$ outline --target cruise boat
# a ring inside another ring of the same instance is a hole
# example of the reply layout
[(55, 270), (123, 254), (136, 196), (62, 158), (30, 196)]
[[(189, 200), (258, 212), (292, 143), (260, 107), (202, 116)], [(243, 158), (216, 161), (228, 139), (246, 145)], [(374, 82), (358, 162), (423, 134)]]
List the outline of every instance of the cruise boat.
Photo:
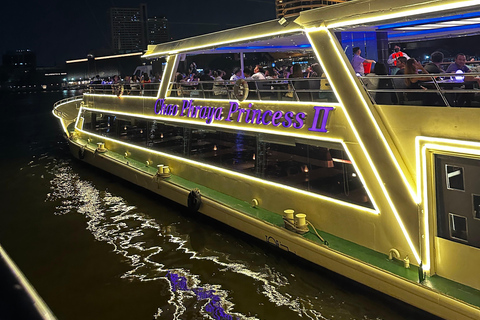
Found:
[[(59, 119), (74, 157), (188, 207), (192, 214), (203, 214), (270, 244), (445, 319), (480, 319), (480, 152), (478, 83), (474, 73), (449, 75), (358, 75), (351, 66), (352, 47), (360, 47), (369, 59), (387, 62), (388, 46), (397, 43), (427, 43), (432, 40), (472, 37), (472, 45), (480, 31), (480, 1), (464, 0), (368, 0), (353, 1), (303, 12), (297, 17), (260, 23), (148, 47), (143, 58), (165, 61), (161, 82), (139, 87), (94, 85), (81, 96), (57, 102), (52, 113)], [(258, 64), (298, 64), (304, 67), (317, 64), (320, 68), (313, 77), (252, 80), (179, 81), (178, 74), (188, 73), (191, 66), (213, 68), (216, 61), (227, 62), (242, 69)], [(421, 78), (423, 86), (415, 89), (405, 87), (405, 79)]]

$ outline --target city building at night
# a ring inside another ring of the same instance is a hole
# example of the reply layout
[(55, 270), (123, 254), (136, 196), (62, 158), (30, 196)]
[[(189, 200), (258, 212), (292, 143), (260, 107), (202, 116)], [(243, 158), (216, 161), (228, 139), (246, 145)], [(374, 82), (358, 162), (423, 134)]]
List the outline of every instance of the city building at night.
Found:
[(303, 11), (325, 6), (337, 4), (346, 2), (351, 0), (275, 0), (276, 4), (276, 14), (277, 18), (296, 16), (298, 16), (301, 11)]
[(138, 52), (144, 50), (148, 44), (154, 44), (168, 41), (168, 21), (166, 18), (148, 17), (146, 4), (142, 4), (137, 8), (124, 8), (116, 7), (110, 8), (109, 12), (111, 32), (111, 42), (112, 48), (117, 53), (123, 53)]
[(164, 17), (152, 17), (147, 19), (147, 40), (149, 45), (151, 45), (166, 42), (169, 40), (168, 25), (168, 20)]

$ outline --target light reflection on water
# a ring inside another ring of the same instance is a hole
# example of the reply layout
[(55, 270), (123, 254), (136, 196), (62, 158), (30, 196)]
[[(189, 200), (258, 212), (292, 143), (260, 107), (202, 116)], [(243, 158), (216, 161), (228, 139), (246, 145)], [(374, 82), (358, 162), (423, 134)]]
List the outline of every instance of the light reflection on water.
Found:
[[(154, 219), (137, 210), (136, 206), (128, 205), (122, 198), (107, 191), (100, 191), (90, 182), (82, 180), (66, 163), (55, 168), (54, 177), (51, 182), (52, 190), (47, 199), (51, 201), (60, 201), (55, 214), (60, 215), (80, 213), (85, 216), (87, 228), (97, 240), (110, 244), (114, 252), (122, 256), (131, 268), (120, 277), (125, 279), (143, 281), (168, 281), (170, 285), (170, 303), (173, 309), (160, 307), (154, 317), (170, 317), (178, 320), (185, 314), (187, 305), (205, 318), (220, 319), (258, 319), (254, 316), (246, 315), (235, 311), (235, 305), (229, 298), (229, 292), (216, 283), (202, 283), (198, 276), (186, 268), (170, 268), (160, 261), (163, 253), (168, 255), (172, 252), (182, 253), (192, 259), (213, 262), (220, 273), (234, 273), (246, 276), (258, 283), (262, 294), (272, 303), (278, 306), (286, 306), (300, 316), (312, 319), (324, 319), (319, 312), (308, 308), (308, 302), (293, 296), (279, 292), (277, 288), (289, 285), (288, 278), (266, 266), (257, 272), (251, 270), (243, 263), (228, 261), (228, 256), (216, 255), (206, 248), (202, 253), (191, 250), (188, 235), (177, 232), (175, 224), (161, 225)], [(184, 279), (186, 286), (179, 288), (178, 276)], [(219, 308), (212, 308), (212, 299), (214, 303)], [(191, 300), (199, 300), (192, 305)], [(172, 281), (172, 274), (177, 281)]]

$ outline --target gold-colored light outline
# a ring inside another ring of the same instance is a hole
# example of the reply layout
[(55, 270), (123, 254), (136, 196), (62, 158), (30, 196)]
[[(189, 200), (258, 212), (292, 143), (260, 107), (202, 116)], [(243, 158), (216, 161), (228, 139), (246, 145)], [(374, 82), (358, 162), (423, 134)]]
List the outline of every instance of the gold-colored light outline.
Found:
[[(421, 262), (421, 258), (415, 247), (397, 210), (386, 188), (384, 183), (373, 162), (350, 117), (344, 107), (346, 118), (350, 125), (352, 130), (368, 161), (377, 180), (394, 215), (417, 262), (419, 265)], [(331, 31), (324, 27), (322, 28), (315, 28), (315, 31), (322, 31), (326, 32), (340, 60), (345, 73), (348, 75), (359, 95), (362, 96), (356, 84), (342, 58), (341, 54), (338, 50), (330, 32)], [(416, 203), (418, 203), (415, 192), (411, 190), (411, 187), (406, 180), (399, 166), (397, 167), (409, 191)], [(323, 66), (324, 64), (315, 45), (310, 36), (310, 32), (307, 32), (307, 36), (318, 59)], [(344, 105), (340, 96), (337, 92), (334, 83), (331, 82), (329, 74), (324, 70), (325, 73), (334, 92), (339, 102)], [(372, 115), (364, 99), (361, 99), (377, 130), (379, 130), (378, 125)], [(387, 148), (390, 152), (390, 156), (393, 156), (393, 154), (386, 143)], [(383, 141), (384, 139), (383, 134), (379, 131)], [(394, 163), (397, 165), (396, 159), (393, 157)]]
[(437, 3), (430, 6), (414, 9), (407, 9), (403, 11), (399, 12), (391, 13), (386, 13), (382, 11), (381, 14), (372, 17), (356, 19), (334, 23), (326, 25), (326, 28), (330, 29), (360, 24), (388, 20), (398, 18), (406, 17), (410, 17), (416, 15), (424, 15), (426, 11), (431, 12), (436, 12), (453, 9), (463, 8), (480, 4), (480, 0), (476, 0), (458, 1), (458, 0), (454, 3), (441, 5)]
[[(428, 195), (427, 154), (430, 150), (434, 150), (457, 153), (467, 156), (470, 155), (475, 155), (480, 156), (480, 143), (472, 141), (460, 140), (421, 136), (416, 136), (415, 141), (417, 178), (418, 182), (417, 185), (418, 193), (423, 195), (422, 201), (424, 212), (424, 230), (425, 236), (426, 264), (423, 265), (423, 269), (426, 271), (430, 270), (431, 266), (430, 234), (429, 229), (429, 218)], [(463, 145), (464, 147), (451, 146), (453, 145)], [(478, 149), (465, 148), (467, 147), (473, 147)], [(424, 142), (422, 146), (422, 141)], [(423, 184), (420, 183), (421, 180)]]
[[(375, 209), (368, 208), (325, 196), (317, 194), (261, 179), (203, 163), (149, 149), (134, 145), (86, 131), (82, 129), (78, 128), (78, 120), (81, 117), (78, 116), (75, 126), (76, 130), (88, 135), (94, 136), (100, 139), (104, 139), (130, 147), (136, 148), (145, 152), (152, 153), (182, 161), (214, 170), (218, 170), (222, 172), (265, 184), (281, 188), (298, 193), (304, 193), (317, 198), (353, 208), (363, 212), (368, 212), (377, 215), (379, 214), (379, 210), (370, 191), (367, 186), (363, 177), (353, 158), (350, 158), (357, 173), (362, 182), (365, 189)], [(110, 110), (105, 110), (85, 107), (81, 107), (79, 111), (79, 115), (81, 114), (83, 110), (89, 111), (93, 111), (101, 113), (109, 113), (130, 116), (135, 116), (140, 118), (165, 121), (168, 122), (174, 122), (204, 126), (210, 126), (205, 123), (193, 121), (148, 116), (140, 114), (118, 112)], [(335, 142), (340, 143), (350, 157), (352, 156), (347, 146), (343, 141), (339, 139), (316, 137), (306, 135), (296, 134), (282, 133), (278, 135), (284, 135), (290, 137), (296, 137), (304, 139)], [(243, 131), (259, 132), (271, 134), (273, 133), (267, 130), (248, 128), (236, 126), (215, 125), (215, 127), (230, 129), (232, 128)]]
[(166, 51), (148, 54), (143, 55), (142, 58), (149, 58), (162, 55), (172, 55), (181, 53), (186, 52), (193, 51), (216, 46), (251, 40), (262, 38), (266, 38), (284, 34), (299, 32), (304, 32), (304, 29), (298, 28), (299, 29), (294, 29), (282, 31), (275, 32), (266, 34), (262, 34), (254, 36), (245, 37), (243, 38), (231, 39), (223, 41), (210, 43), (193, 47), (184, 48), (176, 50)]

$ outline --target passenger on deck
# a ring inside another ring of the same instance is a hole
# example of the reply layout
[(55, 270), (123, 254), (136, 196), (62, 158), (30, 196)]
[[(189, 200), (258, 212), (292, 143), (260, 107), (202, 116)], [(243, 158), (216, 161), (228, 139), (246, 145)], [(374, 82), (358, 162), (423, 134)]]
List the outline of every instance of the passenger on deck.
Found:
[[(405, 83), (408, 89), (412, 90), (417, 90), (421, 89), (424, 90), (428, 90), (423, 86), (421, 85), (421, 81), (430, 81), (433, 79), (430, 77), (416, 77), (414, 78), (406, 78)], [(421, 63), (412, 58), (408, 60), (405, 69), (405, 75), (412, 74), (419, 74), (418, 70), (421, 70), (423, 74), (428, 74)], [(428, 102), (428, 95), (421, 92), (408, 92), (409, 90), (406, 93), (408, 101), (419, 101)], [(431, 104), (429, 103), (423, 103), (426, 104)]]
[(204, 71), (204, 72), (200, 77), (200, 81), (213, 81), (214, 79), (212, 72), (209, 68), (205, 68)]
[(304, 77), (301, 66), (300, 64), (294, 64), (292, 68), (292, 72), (289, 76), (289, 78), (302, 78)]
[(405, 67), (407, 62), (407, 58), (403, 56), (397, 58), (396, 66), (398, 70), (396, 71), (395, 75), (404, 75), (405, 73)]
[(252, 72), (250, 68), (245, 68), (244, 72), (243, 70), (244, 75), (244, 79), (247, 80), (253, 80), (252, 76)]
[(424, 67), (429, 73), (445, 73), (445, 71), (441, 68), (441, 64), (443, 61), (444, 57), (443, 53), (439, 51), (436, 51), (431, 54), (431, 62), (427, 63)]
[[(457, 73), (460, 69), (464, 73), (468, 73), (472, 71), (466, 66), (466, 55), (462, 53), (458, 53), (455, 58), (455, 62), (449, 65), (445, 73)], [(469, 93), (458, 94), (453, 96), (453, 101), (451, 94), (447, 98), (452, 106), (470, 106), (471, 102), (474, 98), (475, 94)], [(474, 88), (473, 84), (477, 81), (477, 85), (480, 85), (480, 80), (478, 77), (470, 76), (465, 76), (461, 82), (465, 81), (465, 89), (472, 89)]]
[(363, 63), (365, 62), (370, 63), (374, 63), (377, 61), (369, 59), (366, 59), (360, 56), (362, 50), (358, 47), (354, 47), (353, 50), (353, 57), (351, 61), (351, 63), (356, 74), (358, 74), (362, 76), (366, 75), (365, 74)]
[(449, 65), (446, 71), (446, 73), (454, 73), (458, 71), (459, 70), (463, 71), (465, 73), (470, 72), (470, 70), (466, 65), (466, 55), (462, 53), (458, 53), (455, 58), (455, 61)]
[(239, 67), (235, 67), (237, 68), (234, 68), (232, 76), (231, 75), (230, 80), (235, 81), (239, 79), (240, 79), (244, 78), (242, 76), (243, 72), (242, 71)]
[(271, 67), (269, 67), (265, 69), (265, 78), (268, 79), (277, 79), (278, 77), (273, 68)]
[(407, 53), (402, 52), (400, 46), (396, 45), (395, 45), (393, 50), (395, 51), (388, 57), (387, 63), (390, 69), (390, 74), (394, 75), (395, 74), (396, 74), (398, 70), (397, 63), (399, 57), (405, 57), (407, 60), (411, 58), (406, 54)]
[(261, 80), (265, 79), (264, 71), (262, 66), (258, 65), (257, 64), (254, 70), (254, 74), (252, 75), (252, 79), (257, 80)]

